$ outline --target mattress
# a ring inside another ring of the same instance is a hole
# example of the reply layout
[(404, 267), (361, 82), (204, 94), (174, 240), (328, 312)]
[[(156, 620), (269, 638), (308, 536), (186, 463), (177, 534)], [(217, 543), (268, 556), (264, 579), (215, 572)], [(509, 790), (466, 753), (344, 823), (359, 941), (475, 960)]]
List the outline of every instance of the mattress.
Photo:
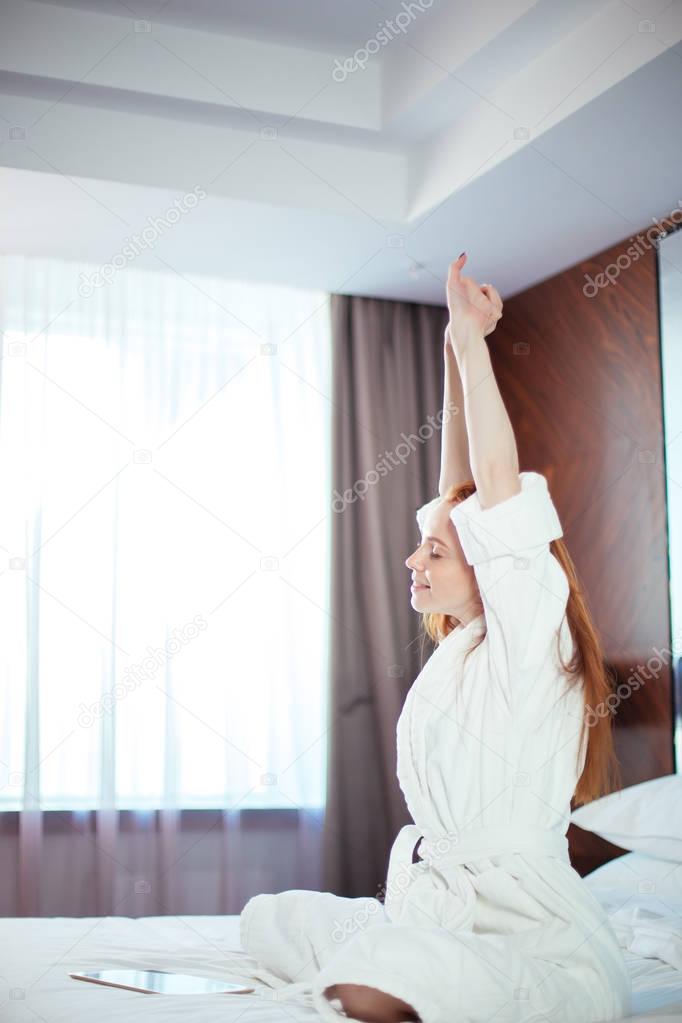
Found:
[[(248, 1023), (282, 1023), (284, 1004), (278, 1004), (277, 990), (258, 980), (255, 994), (225, 994), (168, 996), (131, 992), (87, 983), (69, 978), (69, 972), (109, 967), (149, 968), (197, 974), (217, 979), (243, 981), (256, 965), (240, 949), (238, 916), (188, 916), (72, 918), (0, 918), (0, 947), (2, 951), (2, 994), (0, 998), (1, 1023), (24, 1023), (28, 1020), (46, 1023), (138, 1023), (149, 1020), (186, 1019), (189, 1009), (194, 1023), (228, 1023), (248, 1014)], [(637, 1020), (682, 1021), (682, 972), (660, 959), (623, 949), (633, 982), (633, 1016), (627, 1017), (631, 1023)], [(287, 1000), (285, 1016), (292, 1021), (320, 1018), (313, 1008)], [(615, 906), (619, 893), (611, 888), (603, 891), (604, 903)]]

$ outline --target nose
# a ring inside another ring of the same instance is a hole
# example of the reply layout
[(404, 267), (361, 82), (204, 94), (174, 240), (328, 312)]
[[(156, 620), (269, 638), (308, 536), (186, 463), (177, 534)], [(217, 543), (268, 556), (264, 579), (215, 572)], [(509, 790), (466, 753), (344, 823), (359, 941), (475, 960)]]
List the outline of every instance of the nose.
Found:
[(417, 556), (418, 551), (415, 551), (405, 559), (405, 564), (407, 568), (411, 570), (417, 568), (417, 564), (418, 560), (416, 556)]

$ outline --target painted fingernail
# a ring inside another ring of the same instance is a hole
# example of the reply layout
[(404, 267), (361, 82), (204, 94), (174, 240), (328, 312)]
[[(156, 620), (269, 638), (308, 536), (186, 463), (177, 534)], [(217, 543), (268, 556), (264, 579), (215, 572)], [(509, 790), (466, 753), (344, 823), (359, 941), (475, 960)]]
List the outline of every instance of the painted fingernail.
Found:
[(464, 251), (460, 253), (458, 258), (461, 258), (464, 254), (465, 256), (465, 251)]

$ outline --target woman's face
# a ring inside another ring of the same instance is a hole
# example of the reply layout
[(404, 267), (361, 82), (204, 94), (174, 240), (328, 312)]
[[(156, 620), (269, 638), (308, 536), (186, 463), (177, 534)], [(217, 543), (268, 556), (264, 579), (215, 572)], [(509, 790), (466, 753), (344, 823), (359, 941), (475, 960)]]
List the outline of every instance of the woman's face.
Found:
[(424, 524), (424, 533), (420, 544), (405, 562), (412, 575), (411, 603), (414, 609), (423, 612), (443, 613), (452, 616), (464, 624), (482, 612), (482, 606), (473, 568), (467, 562), (458, 537), (457, 531), (449, 516), (453, 504), (442, 500), (428, 514)]

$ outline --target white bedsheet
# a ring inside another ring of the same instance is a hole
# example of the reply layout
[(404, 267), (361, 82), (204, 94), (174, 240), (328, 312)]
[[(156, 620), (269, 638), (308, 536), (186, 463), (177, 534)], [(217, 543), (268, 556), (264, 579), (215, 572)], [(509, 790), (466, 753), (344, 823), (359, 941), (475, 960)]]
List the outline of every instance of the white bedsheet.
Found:
[[(158, 996), (108, 988), (71, 979), (68, 972), (107, 967), (143, 967), (188, 972), (219, 979), (244, 981), (259, 968), (239, 949), (239, 916), (139, 917), (0, 919), (0, 947), (3, 956), (0, 971), (0, 1020), (4, 1023), (112, 1023), (124, 1021), (191, 1019), (193, 1023), (231, 1023), (241, 1018), (243, 1023), (276, 1023), (317, 1020), (315, 1009), (293, 1002), (278, 1005), (277, 989), (283, 982), (262, 970), (255, 995)], [(625, 955), (632, 978), (635, 1014), (627, 1023), (650, 1020), (660, 1023), (682, 1022), (682, 973), (657, 958), (647, 958), (625, 949)]]
[(4, 1023), (106, 1023), (180, 1019), (194, 1023), (231, 1023), (239, 1018), (250, 1023), (267, 1023), (317, 1019), (314, 1009), (287, 1003), (285, 1017), (282, 1006), (273, 1005), (280, 981), (264, 973), (268, 983), (252, 985), (260, 989), (257, 994), (164, 996), (115, 989), (71, 979), (69, 972), (109, 967), (131, 967), (170, 970), (226, 980), (245, 980), (259, 968), (239, 950), (239, 916), (164, 916), (160, 917), (48, 918), (0, 918), (0, 1020)]
[(682, 975), (666, 964), (654, 959), (646, 959), (626, 950), (624, 951), (633, 986), (633, 1010), (636, 1015), (630, 1018), (629, 1023), (634, 1023), (634, 1019), (648, 1019), (665, 1013), (673, 1020), (682, 1021)]
[(608, 887), (591, 884), (589, 888), (607, 912), (625, 956), (632, 981), (633, 997), (633, 1011), (640, 1013), (655, 1010), (671, 1012), (671, 1003), (678, 1002), (678, 1015), (673, 1017), (682, 1021), (682, 898), (676, 898), (667, 894), (663, 897), (652, 894), (632, 894), (632, 881), (626, 886)]

